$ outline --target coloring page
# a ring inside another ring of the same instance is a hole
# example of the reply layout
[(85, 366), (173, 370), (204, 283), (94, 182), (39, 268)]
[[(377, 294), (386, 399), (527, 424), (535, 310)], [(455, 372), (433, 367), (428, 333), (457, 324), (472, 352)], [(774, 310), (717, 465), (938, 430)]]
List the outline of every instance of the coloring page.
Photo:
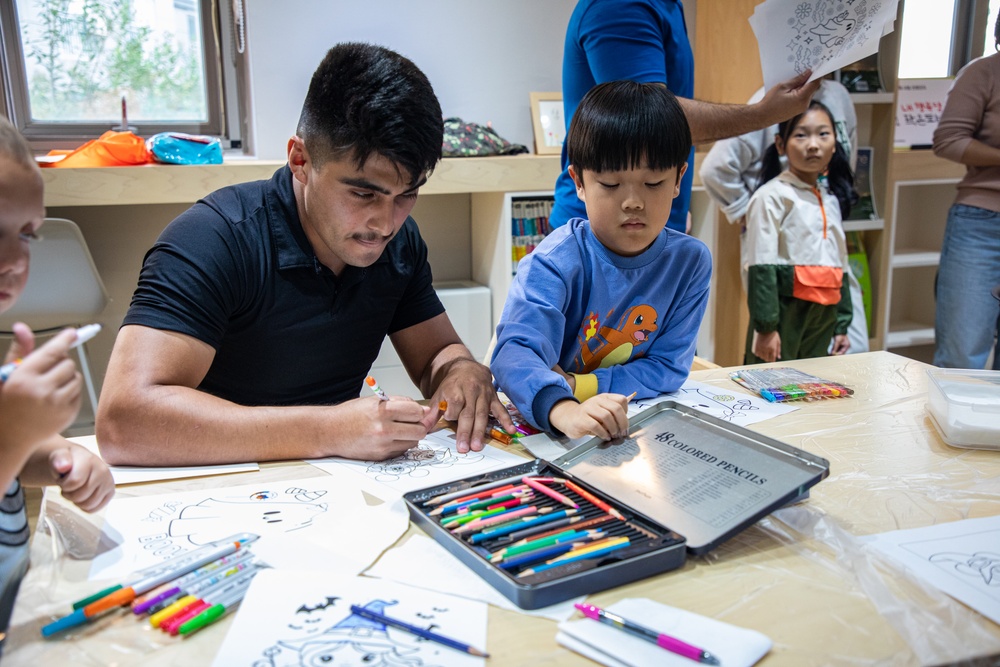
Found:
[(487, 604), (376, 579), (341, 577), (327, 570), (317, 571), (270, 570), (262, 572), (255, 578), (213, 663), (217, 667), (299, 667), (305, 665), (356, 665), (360, 667), (464, 667), (484, 665), (484, 659), (415, 635), (405, 630), (353, 614), (350, 607), (354, 605), (461, 642), (481, 650), (486, 648)]
[(503, 451), (500, 447), (488, 446), (479, 452), (457, 453), (455, 433), (448, 429), (443, 429), (430, 434), (415, 447), (395, 458), (383, 461), (356, 461), (334, 457), (306, 461), (332, 475), (341, 476), (348, 470), (348, 476), (370, 493), (386, 500), (390, 500), (410, 491), (435, 486), (478, 474), (525, 463), (526, 459), (519, 455)]
[(89, 579), (118, 578), (239, 532), (248, 532), (261, 536), (250, 548), (273, 567), (300, 566), (314, 558), (332, 568), (357, 573), (364, 569), (405, 532), (408, 526), (408, 514), (400, 504), (368, 505), (359, 489), (329, 476), (321, 477), (112, 500), (106, 509), (101, 538), (101, 552), (93, 561)]
[[(395, 581), (403, 584), (477, 600), (518, 613), (548, 618), (557, 621), (565, 621), (575, 613), (574, 603), (583, 601), (585, 597), (573, 598), (559, 603), (533, 610), (521, 609), (494, 588), (465, 564), (432, 539), (421, 533), (410, 535), (402, 545), (390, 549), (371, 567), (365, 572), (366, 576)], [(413, 567), (413, 563), (421, 563), (419, 568)]]
[(1000, 516), (964, 520), (914, 529), (895, 531), (872, 536), (869, 543), (905, 566), (924, 580), (994, 621), (1000, 624)]
[(880, 38), (892, 30), (898, 0), (767, 0), (755, 8), (755, 12), (749, 20), (757, 39), (765, 88), (770, 88), (808, 69), (812, 69), (811, 81), (877, 52)]
[[(760, 397), (744, 393), (738, 390), (729, 391), (704, 383), (691, 380), (687, 380), (677, 392), (650, 399), (633, 401), (630, 405), (630, 417), (660, 402), (671, 400), (731, 423), (745, 426), (797, 410), (797, 407), (785, 404), (772, 403)], [(636, 411), (632, 413), (633, 405)]]

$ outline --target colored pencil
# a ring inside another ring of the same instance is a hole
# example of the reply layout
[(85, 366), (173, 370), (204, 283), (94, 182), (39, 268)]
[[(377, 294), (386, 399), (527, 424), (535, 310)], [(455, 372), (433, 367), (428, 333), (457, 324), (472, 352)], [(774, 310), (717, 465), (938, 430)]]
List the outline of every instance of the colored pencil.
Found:
[(470, 482), (461, 482), (463, 489), (435, 496), (428, 500), (423, 502), (423, 505), (438, 505), (461, 497), (468, 494), (471, 488), (476, 493), (487, 490), (496, 488), (520, 479), (521, 475), (516, 475), (510, 477), (481, 484), (475, 485)]
[(491, 554), (491, 561), (495, 562), (500, 561), (506, 562), (509, 558), (535, 552), (557, 544), (563, 544), (571, 542), (583, 546), (586, 542), (603, 538), (605, 533), (599, 530), (577, 531), (571, 530), (563, 534), (555, 535), (545, 539), (507, 548), (505, 552), (495, 559), (496, 554)]
[[(536, 506), (530, 506), (516, 510), (504, 512), (500, 514), (483, 519), (479, 519), (458, 527), (451, 529), (452, 533), (458, 535), (480, 531), (485, 528), (503, 524), (525, 517), (539, 514), (541, 510)], [(552, 508), (543, 508), (549, 512), (553, 511)]]
[(351, 605), (351, 611), (356, 615), (405, 630), (417, 636), (455, 649), (478, 657), (490, 657), (487, 653), (461, 642), (436, 633), (372, 611), (356, 605)]
[(567, 509), (549, 514), (526, 519), (503, 526), (492, 528), (488, 528), (471, 536), (472, 543), (476, 544), (485, 540), (509, 534), (521, 528), (525, 528), (543, 523), (547, 523), (571, 515), (579, 510)]
[(576, 552), (572, 551), (536, 567), (527, 569), (519, 573), (518, 577), (528, 576), (574, 562), (596, 558), (606, 554), (629, 546), (628, 538), (620, 538), (624, 540), (598, 548), (593, 548), (597, 546), (592, 544), (590, 549), (583, 549)]
[(546, 495), (565, 505), (574, 509), (579, 509), (579, 505), (566, 496), (536, 481), (532, 477), (524, 476), (521, 481), (537, 491)]
[[(573, 523), (572, 527), (576, 530), (588, 529), (615, 519), (609, 515), (602, 515), (589, 519), (582, 517), (575, 517), (579, 521)], [(521, 531), (517, 532), (511, 534), (511, 538), (519, 538), (513, 545), (522, 544), (534, 538), (539, 538), (546, 537), (554, 532), (558, 532), (558, 530), (549, 530), (525, 536), (521, 534)], [(548, 528), (547, 526), (542, 526)]]
[(567, 539), (578, 535), (583, 535), (580, 531), (570, 528), (546, 537), (535, 540), (527, 541), (521, 544), (507, 546), (491, 553), (490, 560), (495, 562), (501, 560), (505, 557), (567, 541)]
[(607, 503), (599, 499), (593, 494), (571, 480), (567, 480), (563, 483), (569, 488), (596, 506), (615, 517), (621, 520), (625, 518), (620, 511), (612, 507)]

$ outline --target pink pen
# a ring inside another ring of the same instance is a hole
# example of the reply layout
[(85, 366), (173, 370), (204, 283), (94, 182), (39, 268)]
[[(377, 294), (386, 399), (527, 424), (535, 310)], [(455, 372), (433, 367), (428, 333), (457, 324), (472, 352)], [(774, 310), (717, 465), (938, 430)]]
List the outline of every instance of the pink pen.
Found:
[(592, 605), (586, 604), (574, 604), (576, 608), (589, 618), (610, 625), (627, 633), (655, 644), (669, 651), (704, 664), (719, 665), (719, 660), (713, 655), (707, 651), (670, 636), (652, 630)]

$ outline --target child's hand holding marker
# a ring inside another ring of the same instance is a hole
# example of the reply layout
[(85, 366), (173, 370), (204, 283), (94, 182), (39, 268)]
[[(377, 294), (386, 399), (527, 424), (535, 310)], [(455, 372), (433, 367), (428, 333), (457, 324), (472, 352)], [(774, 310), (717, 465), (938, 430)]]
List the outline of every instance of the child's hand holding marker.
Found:
[[(34, 335), (27, 326), (19, 323), (14, 328), (15, 340), (8, 355), (9, 362), (0, 369), (0, 382), (2, 386), (0, 393), (0, 421), (6, 425), (4, 437), (23, 442), (38, 442), (57, 434), (71, 424), (79, 409), (81, 399), (82, 379), (69, 355), (69, 350), (81, 341), (76, 331), (70, 329), (64, 330), (38, 349), (34, 348)], [(4, 415), (17, 416), (17, 419), (9, 419)]]

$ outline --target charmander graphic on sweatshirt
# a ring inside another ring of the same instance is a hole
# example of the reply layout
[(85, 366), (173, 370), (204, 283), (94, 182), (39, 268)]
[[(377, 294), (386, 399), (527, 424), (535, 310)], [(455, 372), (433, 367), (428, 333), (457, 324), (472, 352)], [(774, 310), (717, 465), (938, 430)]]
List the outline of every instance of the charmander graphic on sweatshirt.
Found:
[[(623, 364), (633, 357), (633, 351), (638, 347), (648, 342), (657, 328), (658, 312), (649, 304), (639, 304), (631, 307), (620, 317), (616, 326), (602, 326), (597, 314), (592, 312), (585, 319), (581, 326), (581, 333), (578, 337), (581, 347), (579, 356), (575, 360), (575, 373), (589, 373), (597, 369)], [(612, 309), (604, 319), (609, 320), (615, 315)], [(641, 356), (643, 351), (639, 351), (635, 356)]]

